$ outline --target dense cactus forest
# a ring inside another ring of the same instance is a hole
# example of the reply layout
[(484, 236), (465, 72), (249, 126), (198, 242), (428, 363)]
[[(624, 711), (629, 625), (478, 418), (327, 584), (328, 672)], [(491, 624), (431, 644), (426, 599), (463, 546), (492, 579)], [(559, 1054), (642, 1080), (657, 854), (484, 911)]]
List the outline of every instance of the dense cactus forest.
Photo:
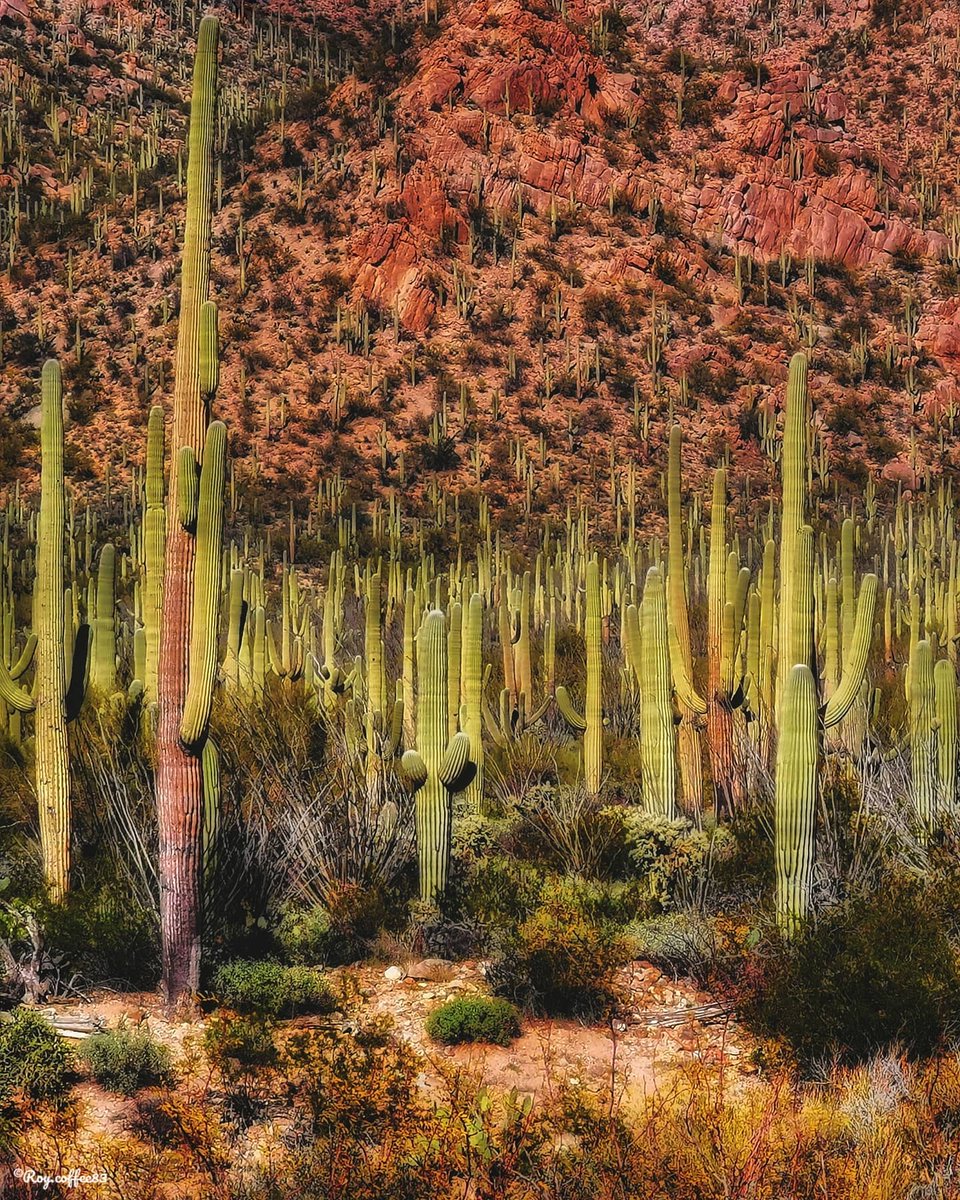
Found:
[[(315, 456), (293, 455), (296, 399), (242, 352), (266, 234), (224, 229), (269, 130), (288, 175), (287, 217), (356, 182), (352, 140), (379, 144), (395, 118), (386, 94), (308, 164), (284, 126), (309, 123), (335, 92), (402, 75), (419, 52), (419, 87), (437, 87), (437, 41), (462, 35), (454, 11), (280, 6), (199, 11), (174, 3), (151, 30), (121, 5), (76, 10), (41, 36), (47, 17), (0, 0), (0, 33), (11, 50), (0, 117), (5, 277), (0, 612), (0, 1174), (3, 1196), (476, 1199), (955, 1197), (960, 1130), (960, 886), (958, 644), (960, 595), (952, 376), (935, 379), (919, 312), (935, 275), (942, 300), (936, 362), (948, 369), (958, 238), (937, 164), (953, 155), (951, 99), (932, 143), (927, 116), (916, 154), (931, 155), (900, 221), (877, 218), (890, 268), (915, 280), (879, 349), (868, 296), (847, 350), (827, 326), (817, 278), (860, 288), (837, 258), (731, 258), (737, 312), (779, 306), (730, 371), (672, 370), (670, 306), (655, 289), (646, 308), (623, 277), (585, 310), (587, 324), (642, 324), (642, 373), (598, 335), (588, 347), (567, 329), (575, 262), (532, 314), (528, 346), (508, 345), (500, 389), (455, 379), (431, 343), (439, 307), (472, 320), (481, 268), (520, 280), (525, 207), (483, 206), (479, 174), (467, 226), (438, 226), (453, 285), (414, 272), (385, 307), (367, 258), (367, 299), (325, 292), (325, 334), (348, 365), (319, 380)], [(589, 52), (608, 68), (583, 97), (625, 88), (633, 9), (556, 4), (527, 18), (555, 31), (545, 62)], [(889, 54), (912, 27), (934, 31), (930, 112), (960, 60), (938, 16), (874, 5), (848, 48)], [(141, 260), (144, 290), (163, 280), (155, 323), (173, 338), (169, 360), (130, 300), (101, 301), (92, 343), (71, 298), (92, 295), (102, 255), (119, 277)], [(676, 133), (705, 120), (707, 66), (677, 46)], [(128, 67), (127, 108), (79, 83), (93, 48)], [(634, 222), (640, 194), (629, 170), (599, 174), (609, 218)], [(554, 243), (577, 225), (574, 184), (529, 212)], [(529, 122), (563, 108), (553, 75), (533, 64), (526, 77)], [(386, 419), (401, 384), (419, 404), (418, 371), (436, 379), (433, 398), (406, 431)], [(772, 62), (789, 41), (775, 7), (751, 6), (750, 27)], [(300, 313), (271, 294), (271, 333), (293, 358)], [(806, 76), (806, 110), (843, 127), (845, 109)], [(540, 345), (540, 429), (523, 425), (534, 341)], [(413, 172), (395, 124), (393, 163), (368, 160), (374, 197), (388, 172)], [(786, 180), (808, 169), (787, 107)], [(796, 3), (784, 18), (828, 29), (838, 15)], [(736, 422), (711, 392), (722, 384), (751, 395)], [(511, 79), (496, 97), (497, 138), (519, 103)], [(318, 209), (302, 239), (324, 246), (340, 234)], [(511, 432), (500, 478), (489, 461), (500, 417)], [(649, 192), (643, 218), (657, 237), (667, 198)], [(115, 324), (126, 347), (106, 363), (102, 339)], [(246, 389), (265, 397), (264, 430), (253, 422)], [(478, 104), (479, 138), (489, 152), (494, 119)]]

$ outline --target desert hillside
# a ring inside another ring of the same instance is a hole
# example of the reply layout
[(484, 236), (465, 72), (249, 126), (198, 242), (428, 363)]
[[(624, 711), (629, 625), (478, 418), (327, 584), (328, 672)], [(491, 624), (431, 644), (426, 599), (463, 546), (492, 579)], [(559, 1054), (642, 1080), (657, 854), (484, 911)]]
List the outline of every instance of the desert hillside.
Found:
[[(809, 347), (819, 471), (838, 492), (862, 493), (867, 473), (908, 488), (952, 468), (960, 336), (959, 237), (954, 116), (958, 43), (957, 17), (948, 4), (585, 3), (580, 0), (425, 5), (224, 5), (211, 290), (221, 310), (222, 383), (216, 411), (230, 424), (232, 453), (251, 502), (281, 511), (339, 472), (361, 501), (397, 488), (410, 506), (435, 489), (485, 493), (502, 516), (607, 494), (631, 460), (641, 497), (655, 497), (670, 420), (684, 423), (691, 483), (730, 450), (738, 465), (736, 486), (764, 493), (789, 352)], [(5, 270), (0, 280), (4, 476), (31, 479), (39, 362), (54, 351), (62, 358), (70, 416), (68, 472), (74, 484), (142, 460), (148, 405), (170, 399), (185, 179), (182, 149), (195, 12), (144, 4), (43, 5), (6, 0), (0, 12), (4, 101), (0, 161)]]

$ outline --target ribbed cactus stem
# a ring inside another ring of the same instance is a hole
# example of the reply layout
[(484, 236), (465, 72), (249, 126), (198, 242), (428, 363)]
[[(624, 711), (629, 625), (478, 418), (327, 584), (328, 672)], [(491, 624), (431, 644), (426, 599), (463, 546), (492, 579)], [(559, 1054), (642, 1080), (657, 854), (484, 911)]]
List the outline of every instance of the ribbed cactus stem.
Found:
[[(639, 654), (634, 664), (640, 686), (641, 712), (640, 756), (644, 808), (649, 814), (674, 819), (676, 815), (676, 760), (672, 696), (669, 659), (665, 592), (662, 577), (658, 569), (653, 567), (648, 570), (639, 617)], [(630, 618), (631, 624), (638, 619), (635, 614)]]
[(780, 557), (779, 664), (777, 690), (778, 698), (794, 665), (799, 663), (812, 664), (812, 622), (804, 602), (797, 603), (795, 592), (800, 587), (806, 596), (807, 583), (798, 559), (801, 530), (806, 525), (805, 502), (807, 479), (807, 439), (808, 435), (807, 362), (805, 355), (797, 352), (790, 361), (784, 416), (784, 429), (781, 462), (782, 484), (782, 505)]
[(108, 543), (102, 547), (99, 561), (96, 594), (96, 614), (94, 619), (92, 684), (101, 696), (111, 696), (116, 690), (116, 635), (115, 612), (115, 547)]
[(946, 813), (955, 813), (957, 805), (958, 698), (957, 691), (956, 668), (948, 657), (937, 662), (934, 671), (934, 684), (937, 728), (939, 800), (940, 810)]
[(824, 726), (828, 730), (844, 719), (859, 695), (865, 678), (870, 646), (872, 642), (878, 585), (878, 579), (874, 574), (868, 574), (863, 578), (855, 612), (849, 630), (848, 643), (845, 647), (845, 663), (839, 682), (824, 711)]
[(935, 723), (936, 715), (933, 652), (929, 641), (922, 639), (915, 644), (909, 665), (909, 726), (914, 803), (922, 834), (929, 835), (937, 825), (937, 791), (936, 780), (937, 764)]
[(208, 426), (201, 475), (197, 525), (189, 683), (181, 723), (180, 736), (184, 747), (193, 748), (200, 744), (206, 732), (212, 707), (218, 663), (218, 635), (221, 604), (221, 552), (223, 532), (223, 494), (226, 472), (227, 436), (225, 424), (217, 421)]
[(484, 755), (482, 735), (483, 647), (483, 597), (475, 592), (470, 598), (465, 623), (462, 689), (463, 697), (463, 729), (470, 741), (471, 756), (476, 772), (464, 790), (472, 812), (483, 813)]
[(707, 730), (714, 785), (718, 800), (731, 807), (733, 798), (733, 723), (729, 689), (732, 667), (731, 649), (734, 617), (733, 596), (728, 595), (727, 581), (729, 556), (726, 537), (726, 471), (721, 466), (714, 474), (711, 510), (707, 603), (708, 637), (707, 657), (708, 663)]
[(586, 694), (584, 718), (586, 725), (584, 733), (584, 778), (587, 791), (591, 794), (599, 794), (601, 786), (603, 767), (602, 663), (602, 622), (599, 565), (595, 557), (586, 564), (586, 612), (584, 633), (586, 653)]
[(52, 901), (60, 903), (69, 889), (71, 850), (71, 817), (66, 704), (67, 678), (65, 658), (64, 559), (65, 504), (64, 487), (62, 379), (58, 362), (49, 359), (43, 367), (41, 406), (41, 495), (37, 538), (34, 616), (37, 646), (35, 734), (36, 742), (36, 784), (44, 878)]
[(166, 518), (164, 488), (164, 414), (161, 406), (155, 404), (150, 411), (147, 436), (144, 529), (143, 534), (145, 585), (143, 591), (143, 624), (146, 642), (143, 687), (144, 700), (147, 704), (156, 702), (166, 533)]
[(448, 738), (447, 687), (447, 669), (448, 661), (446, 621), (443, 611), (433, 610), (426, 617), (417, 637), (417, 670), (416, 747), (406, 750), (401, 761), (401, 768), (417, 791), (415, 820), (420, 880), (420, 897), (423, 902), (439, 903), (446, 889), (450, 856), (452, 792), (464, 776), (468, 762), (470, 741), (462, 731)]
[(221, 775), (219, 750), (212, 737), (208, 737), (204, 742), (201, 758), (203, 782), (203, 798), (201, 866), (206, 895), (210, 893), (215, 882), (221, 820)]
[(779, 927), (786, 938), (793, 939), (800, 931), (810, 911), (810, 896), (814, 856), (814, 827), (817, 791), (818, 752), (817, 701), (815, 682), (810, 667), (803, 663), (794, 665), (787, 676), (781, 701), (775, 784), (775, 828), (776, 914)]
[(706, 713), (706, 705), (693, 684), (693, 664), (687, 600), (682, 522), (681, 467), (682, 433), (679, 425), (673, 425), (670, 435), (667, 487), (668, 519), (668, 555), (667, 598), (669, 614), (668, 627), (671, 673), (682, 717), (679, 733), (679, 758), (683, 797), (688, 810), (698, 812), (702, 808), (703, 794), (700, 736), (694, 717)]

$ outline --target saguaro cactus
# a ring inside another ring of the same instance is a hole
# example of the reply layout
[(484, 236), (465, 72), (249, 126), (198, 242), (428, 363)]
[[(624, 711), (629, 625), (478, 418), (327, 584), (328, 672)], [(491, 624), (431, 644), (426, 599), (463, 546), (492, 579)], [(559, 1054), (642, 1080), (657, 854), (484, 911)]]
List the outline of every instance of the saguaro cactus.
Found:
[(426, 617), (417, 637), (416, 748), (407, 749), (401, 758), (401, 768), (416, 790), (416, 827), (420, 880), (420, 899), (428, 903), (437, 903), (442, 899), (447, 883), (450, 853), (452, 794), (465, 776), (469, 761), (470, 740), (466, 733), (460, 732), (448, 737), (447, 649), (446, 620), (442, 611), (432, 610)]
[(692, 683), (692, 645), (689, 627), (683, 548), (681, 492), (681, 430), (679, 425), (673, 425), (670, 436), (667, 489), (668, 505), (669, 565), (667, 581), (669, 615), (674, 639), (671, 654), (671, 665), (681, 713), (679, 736), (679, 757), (683, 796), (687, 809), (699, 813), (703, 800), (702, 768), (700, 736), (695, 719), (703, 714), (703, 705), (695, 695)]
[(650, 568), (647, 574), (643, 598), (639, 613), (635, 606), (629, 606), (626, 618), (627, 652), (640, 687), (641, 707), (640, 751), (644, 809), (649, 813), (673, 819), (676, 815), (676, 757), (665, 594), (662, 577), (658, 568)]
[(471, 808), (479, 814), (483, 809), (484, 767), (484, 754), (482, 734), (483, 644), (483, 597), (475, 592), (470, 598), (465, 621), (463, 673), (462, 683), (463, 699), (463, 711), (462, 726), (470, 741), (470, 750), (475, 772), (466, 789)]
[(775, 795), (776, 909), (778, 923), (784, 935), (789, 938), (796, 936), (809, 912), (814, 843), (814, 823), (817, 787), (818, 737), (816, 688), (811, 670), (806, 664), (795, 664), (784, 685), (780, 708), (780, 733), (777, 752)]
[(59, 364), (54, 360), (46, 361), (42, 374), (41, 425), (41, 499), (37, 541), (35, 619), (37, 639), (36, 658), (36, 784), (44, 877), (52, 900), (60, 903), (69, 889), (71, 850), (71, 818), (66, 701), (67, 680), (65, 656), (64, 555), (65, 506), (64, 489), (62, 382)]
[(151, 408), (148, 425), (146, 459), (144, 528), (144, 557), (143, 622), (145, 642), (143, 689), (144, 702), (151, 705), (157, 701), (160, 632), (166, 535), (166, 514), (164, 506), (164, 414), (161, 406), (156, 405)]
[[(217, 630), (200, 631), (193, 642), (197, 542), (191, 527), (180, 519), (187, 511), (184, 500), (192, 495), (195, 479), (186, 468), (186, 451), (197, 462), (203, 458), (208, 402), (202, 384), (209, 384), (209, 369), (201, 379), (201, 310), (208, 293), (218, 37), (218, 19), (208, 16), (199, 23), (190, 116), (186, 214), (173, 405), (171, 462), (159, 661), (156, 793), (158, 824), (163, 986), (170, 1002), (197, 990), (200, 964), (200, 881), (202, 794), (201, 762), (196, 745), (203, 713), (208, 660), (204, 652)], [(191, 645), (200, 650), (196, 690), (191, 677)], [(189, 681), (191, 705), (185, 709)], [(185, 745), (180, 732), (189, 735)]]
[(101, 697), (111, 697), (116, 691), (115, 558), (115, 547), (108, 543), (101, 548), (98, 572), (96, 595), (96, 611), (93, 624), (93, 658), (92, 681), (94, 687)]
[(583, 735), (584, 780), (587, 793), (598, 794), (601, 788), (603, 765), (602, 664), (602, 621), (599, 565), (595, 557), (586, 564), (586, 612), (584, 632), (586, 655), (586, 688), (584, 713), (580, 714), (574, 706), (566, 689), (561, 686), (556, 689), (557, 707), (570, 726)]

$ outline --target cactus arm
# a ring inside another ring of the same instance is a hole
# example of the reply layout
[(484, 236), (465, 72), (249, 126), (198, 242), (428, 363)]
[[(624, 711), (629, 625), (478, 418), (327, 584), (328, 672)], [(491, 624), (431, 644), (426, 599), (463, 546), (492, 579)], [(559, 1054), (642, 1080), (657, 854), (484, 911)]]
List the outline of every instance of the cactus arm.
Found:
[(941, 807), (948, 813), (956, 811), (958, 728), (958, 706), (956, 670), (949, 658), (938, 660), (934, 669), (934, 685), (937, 722), (938, 768)]
[(34, 700), (27, 691), (16, 683), (11, 673), (0, 657), (0, 698), (11, 708), (20, 713), (27, 713), (33, 711), (35, 707)]
[(199, 485), (196, 456), (191, 446), (182, 446), (178, 455), (178, 480), (179, 484), (178, 501), (178, 518), (180, 526), (183, 530), (193, 530), (198, 519)]
[(454, 790), (457, 783), (463, 776), (469, 761), (470, 753), (470, 740), (467, 734), (461, 731), (456, 733), (450, 741), (437, 772), (439, 780), (446, 788)]
[(218, 636), (221, 601), (221, 553), (223, 522), (223, 493), (226, 465), (226, 427), (220, 422), (213, 422), (208, 426), (201, 477), (197, 527), (197, 539), (189, 681), (180, 727), (180, 737), (184, 747), (193, 747), (199, 744), (206, 731), (211, 711), (218, 663)]
[(823, 720), (825, 728), (830, 729), (844, 719), (859, 695), (865, 674), (872, 636), (878, 584), (876, 575), (869, 574), (863, 577), (845, 663), (837, 688), (826, 705)]
[(556, 688), (555, 700), (561, 715), (574, 731), (581, 733), (585, 732), (587, 728), (587, 722), (584, 716), (577, 711), (572, 702), (565, 686), (561, 685)]
[(29, 669), (33, 662), (37, 645), (37, 638), (36, 634), (30, 634), (16, 662), (9, 670), (9, 677), (15, 681), (19, 681)]

